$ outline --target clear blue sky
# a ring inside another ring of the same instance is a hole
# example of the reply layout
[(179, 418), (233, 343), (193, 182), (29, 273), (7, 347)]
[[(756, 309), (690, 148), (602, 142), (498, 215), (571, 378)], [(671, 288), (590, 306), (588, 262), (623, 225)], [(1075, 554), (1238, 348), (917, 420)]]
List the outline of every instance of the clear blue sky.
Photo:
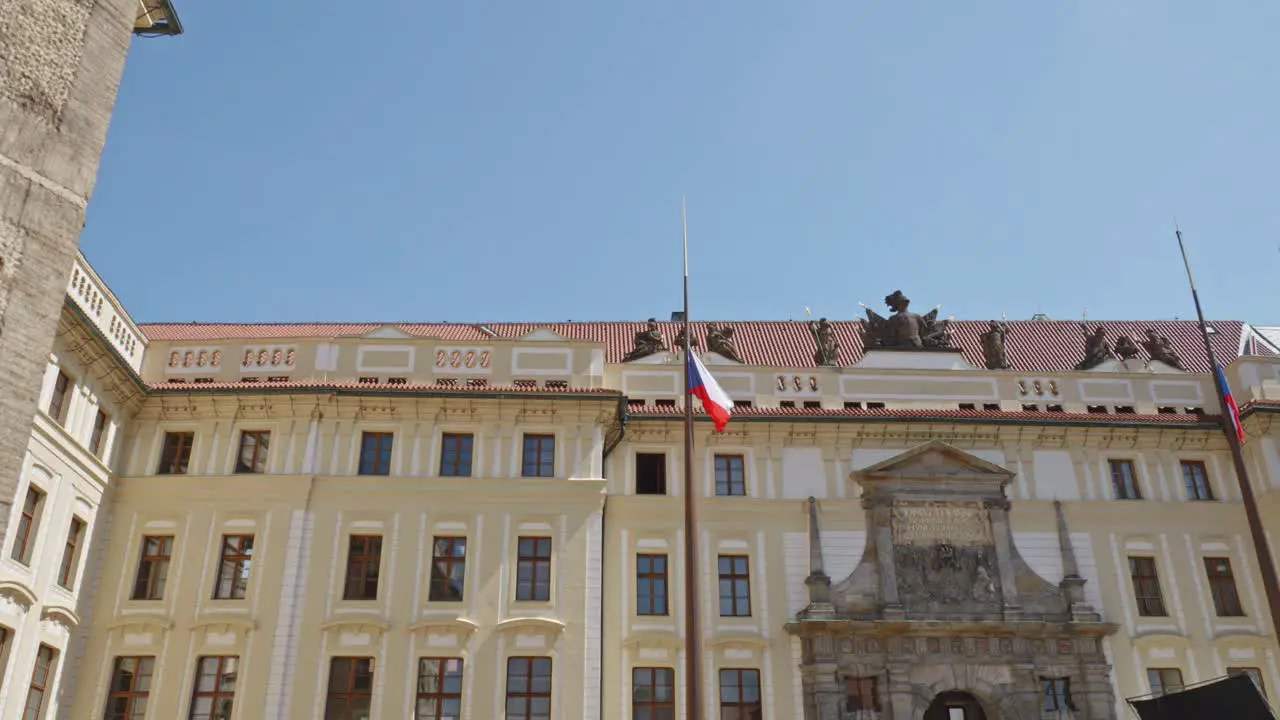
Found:
[(134, 40), (82, 244), (87, 255), (139, 321), (482, 320), (610, 320), (664, 317), (680, 305), (680, 197), (687, 194), (695, 319), (800, 319), (809, 305), (817, 315), (849, 319), (899, 287), (916, 303), (967, 319), (1032, 316), (1149, 319), (1194, 316), (1172, 231), (1175, 214), (1183, 227), (1209, 316), (1280, 324), (1280, 204), (1278, 200), (1280, 80), (1280, 3), (1175, 0), (928, 2), (628, 1), (384, 0), (369, 6), (333, 1), (246, 3), (176, 0), (187, 31), (183, 38)]

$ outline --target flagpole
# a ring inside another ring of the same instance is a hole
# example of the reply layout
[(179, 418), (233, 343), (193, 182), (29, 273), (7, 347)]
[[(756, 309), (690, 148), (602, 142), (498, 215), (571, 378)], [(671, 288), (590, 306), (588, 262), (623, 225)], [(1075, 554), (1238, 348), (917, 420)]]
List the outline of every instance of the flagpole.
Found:
[(698, 720), (702, 719), (700, 667), (702, 656), (702, 646), (698, 621), (700, 610), (698, 587), (700, 583), (696, 530), (696, 505), (694, 492), (693, 469), (694, 430), (692, 404), (693, 396), (689, 393), (690, 383), (692, 340), (689, 316), (689, 285), (687, 223), (687, 208), (682, 197), (683, 265), (683, 303), (684, 371), (685, 392), (684, 397), (684, 468), (683, 489), (684, 509), (685, 603), (686, 655), (685, 660), (687, 720)]
[(1274, 633), (1280, 632), (1280, 588), (1270, 547), (1264, 531), (1252, 485), (1250, 481), (1240, 439), (1231, 416), (1227, 401), (1228, 391), (1223, 374), (1217, 371), (1218, 365), (1180, 230), (1175, 223), (1175, 232), (1186, 272), (1201, 331), (1202, 340), (1213, 374), (1215, 387), (1221, 410), (1222, 427), (1228, 442), (1253, 544), (1260, 568), (1270, 616)]

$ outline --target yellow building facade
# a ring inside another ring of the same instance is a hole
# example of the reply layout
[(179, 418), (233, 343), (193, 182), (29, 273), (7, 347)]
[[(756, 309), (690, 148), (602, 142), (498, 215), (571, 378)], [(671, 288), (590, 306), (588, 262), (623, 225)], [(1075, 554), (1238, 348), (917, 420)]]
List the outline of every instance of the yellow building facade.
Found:
[[(200, 325), (136, 325), (83, 259), (74, 270), (0, 563), (0, 718), (593, 718), (685, 718), (686, 585), (680, 323)], [(909, 315), (903, 302), (892, 316), (859, 322), (694, 324), (695, 350), (736, 405), (723, 434), (699, 411), (693, 453), (702, 691), (706, 717), (895, 720), (1124, 717), (1124, 699), (1238, 673), (1253, 675), (1267, 694), (1280, 691), (1275, 636), (1197, 325), (1189, 322), (1066, 322), (950, 323)], [(1271, 418), (1280, 404), (1280, 349), (1247, 323), (1214, 322), (1214, 343), (1245, 416), (1246, 455), (1265, 526), (1280, 521), (1280, 462)]]

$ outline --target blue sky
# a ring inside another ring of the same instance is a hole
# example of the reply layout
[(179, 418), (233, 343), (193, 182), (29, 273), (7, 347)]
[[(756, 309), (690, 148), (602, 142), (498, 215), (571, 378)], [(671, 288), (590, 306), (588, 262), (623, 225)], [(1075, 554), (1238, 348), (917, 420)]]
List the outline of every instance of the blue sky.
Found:
[(614, 320), (664, 317), (680, 305), (680, 198), (688, 196), (693, 317), (703, 319), (801, 319), (806, 306), (830, 318), (851, 318), (895, 289), (958, 318), (1165, 318), (1194, 316), (1172, 231), (1175, 214), (1183, 228), (1209, 316), (1279, 324), (1280, 206), (1277, 202), (1280, 3), (1149, 0), (934, 2), (595, 1), (383, 0), (368, 14), (333, 0), (261, 3), (176, 1), (188, 33), (180, 38), (134, 40), (83, 240), (83, 250), (139, 321), (387, 321)]

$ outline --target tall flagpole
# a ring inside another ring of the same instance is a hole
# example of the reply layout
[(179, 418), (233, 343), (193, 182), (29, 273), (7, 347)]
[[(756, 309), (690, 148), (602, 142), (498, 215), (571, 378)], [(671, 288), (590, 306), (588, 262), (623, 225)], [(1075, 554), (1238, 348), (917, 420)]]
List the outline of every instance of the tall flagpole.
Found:
[(1218, 365), (1180, 230), (1175, 223), (1175, 232), (1187, 275), (1200, 327), (1206, 355), (1213, 370), (1214, 382), (1221, 409), (1222, 426), (1228, 442), (1253, 544), (1260, 568), (1270, 616), (1274, 632), (1280, 633), (1280, 588), (1272, 555), (1263, 527), (1242, 449), (1241, 442), (1230, 415), (1227, 402), (1228, 389), (1225, 384), (1224, 376), (1217, 371)]
[(687, 208), (682, 197), (683, 264), (683, 287), (684, 379), (686, 391), (684, 395), (684, 467), (683, 490), (684, 507), (685, 603), (686, 655), (685, 660), (687, 720), (700, 720), (703, 714), (701, 710), (701, 683), (699, 670), (702, 657), (702, 647), (698, 620), (700, 609), (698, 588), (699, 584), (696, 527), (696, 513), (693, 476), (694, 427), (693, 422), (692, 397), (689, 392), (692, 344), (689, 314), (689, 285), (687, 223)]

